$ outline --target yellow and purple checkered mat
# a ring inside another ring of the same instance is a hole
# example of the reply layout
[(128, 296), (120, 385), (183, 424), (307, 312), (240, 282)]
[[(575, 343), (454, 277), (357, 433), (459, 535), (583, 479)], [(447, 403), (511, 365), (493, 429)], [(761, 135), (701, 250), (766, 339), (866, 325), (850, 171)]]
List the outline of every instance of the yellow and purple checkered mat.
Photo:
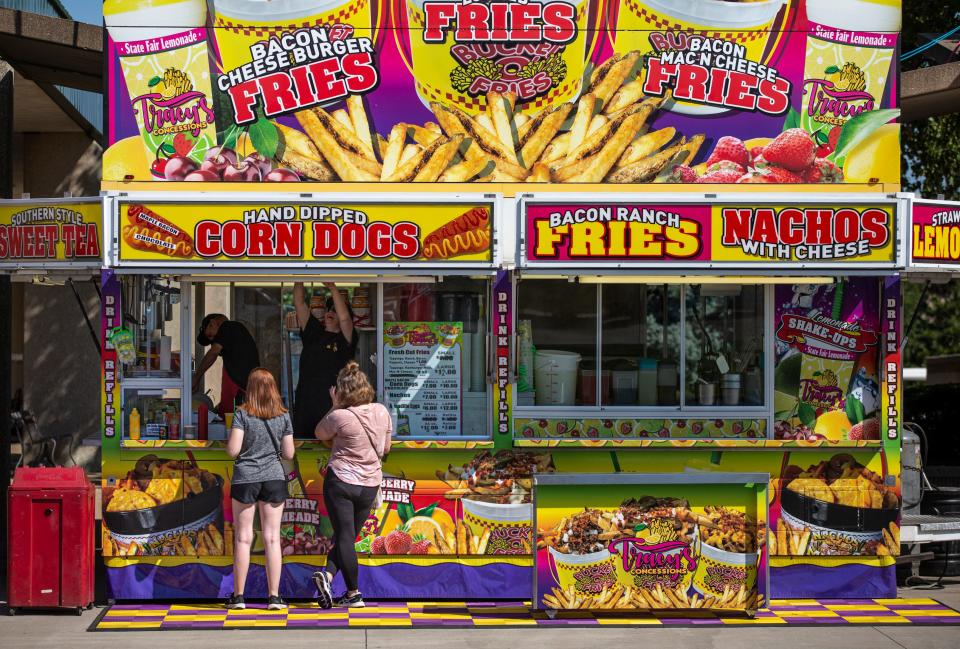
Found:
[(817, 626), (870, 625), (960, 625), (960, 613), (932, 599), (917, 599), (801, 600), (773, 600), (769, 608), (759, 610), (754, 618), (719, 616), (705, 610), (682, 615), (667, 610), (657, 614), (572, 611), (559, 612), (552, 618), (542, 611), (530, 611), (528, 602), (368, 602), (366, 608), (321, 610), (314, 604), (292, 603), (287, 611), (270, 611), (262, 604), (249, 604), (246, 610), (226, 610), (222, 603), (158, 604), (119, 604), (106, 609), (90, 627), (92, 631), (231, 629), (278, 628), (282, 629), (329, 628), (573, 627), (628, 626)]

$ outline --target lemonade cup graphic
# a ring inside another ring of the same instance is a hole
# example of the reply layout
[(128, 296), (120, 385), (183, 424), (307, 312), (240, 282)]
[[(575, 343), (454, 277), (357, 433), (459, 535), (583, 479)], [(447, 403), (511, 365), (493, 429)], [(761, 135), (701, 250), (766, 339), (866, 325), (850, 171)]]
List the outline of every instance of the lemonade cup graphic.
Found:
[(479, 538), (489, 531), (490, 535), (484, 553), (488, 555), (522, 555), (531, 553), (533, 509), (531, 503), (495, 503), (463, 497), (462, 502), (464, 523), (468, 525), (473, 535)]
[(549, 559), (549, 564), (553, 578), (562, 590), (567, 591), (572, 587), (577, 593), (595, 595), (601, 593), (605, 588), (610, 589), (617, 581), (617, 573), (614, 558), (608, 549), (584, 554), (563, 553), (552, 547), (548, 547)]
[[(443, 42), (429, 42), (424, 39), (426, 20), (424, 6), (429, 0), (407, 0), (408, 30), (397, 30), (399, 39), (404, 31), (409, 41), (410, 62), (417, 92), (425, 105), (435, 102), (474, 114), (483, 112), (487, 106), (487, 92), (513, 93), (518, 96), (515, 110), (530, 110), (537, 111), (570, 101), (579, 93), (589, 54), (586, 50), (589, 0), (530, 0), (529, 4), (546, 6), (554, 4), (571, 5), (575, 11), (576, 33), (563, 34), (568, 42), (562, 43), (545, 40), (527, 42), (491, 41), (456, 42), (453, 26), (449, 29)], [(491, 4), (503, 4), (506, 0), (492, 0)], [(399, 44), (401, 52), (408, 49)]]
[(273, 36), (310, 27), (323, 27), (337, 25), (349, 25), (355, 29), (354, 36), (372, 38), (372, 0), (215, 0), (214, 30), (222, 69), (225, 73), (252, 61), (250, 47)]
[[(160, 179), (167, 179), (164, 173), (167, 161), (174, 156), (186, 157), (198, 165), (208, 148), (216, 143), (216, 135), (206, 29), (207, 6), (203, 0), (108, 0), (103, 5), (104, 19), (109, 34), (114, 43), (134, 113), (153, 174)], [(190, 165), (180, 164), (181, 169)]]
[[(665, 42), (662, 34), (683, 32), (728, 41), (744, 49), (743, 59), (766, 64), (765, 57), (776, 17), (787, 0), (758, 0), (747, 2), (732, 2), (725, 0), (619, 0), (619, 9), (613, 43), (615, 53), (622, 54), (638, 50), (642, 55), (657, 54), (660, 50), (673, 49)], [(671, 111), (686, 114), (713, 114), (730, 110), (726, 108), (683, 102), (672, 102)]]
[(693, 576), (693, 585), (695, 590), (705, 597), (722, 597), (726, 589), (734, 593), (738, 592), (742, 587), (748, 596), (756, 587), (757, 579), (758, 553), (735, 553), (716, 548), (702, 541), (698, 541), (698, 555), (697, 568)]

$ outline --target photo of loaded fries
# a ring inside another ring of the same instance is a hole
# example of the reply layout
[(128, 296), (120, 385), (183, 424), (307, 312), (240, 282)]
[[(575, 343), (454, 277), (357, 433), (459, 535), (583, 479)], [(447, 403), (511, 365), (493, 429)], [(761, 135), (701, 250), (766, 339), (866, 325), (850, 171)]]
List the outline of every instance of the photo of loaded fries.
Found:
[(582, 96), (574, 103), (564, 103), (537, 110), (520, 110), (515, 93), (488, 92), (485, 96), (486, 110), (474, 117), (454, 106), (430, 102), (436, 120), (420, 124), (396, 123), (385, 138), (372, 130), (370, 117), (361, 96), (348, 97), (344, 108), (330, 112), (318, 107), (295, 112), (298, 128), (275, 122), (284, 144), (276, 162), (296, 173), (299, 178), (323, 182), (553, 182), (616, 183), (673, 182), (673, 167), (691, 164), (700, 149), (705, 135), (679, 136), (673, 126), (651, 131), (648, 125), (669, 97), (646, 97), (642, 90), (640, 53), (635, 51), (611, 57), (592, 71)]
[(198, 467), (194, 460), (177, 460), (161, 458), (151, 454), (140, 458), (126, 476), (116, 481), (116, 486), (104, 489), (104, 553), (109, 556), (161, 555), (168, 556), (213, 556), (232, 553), (232, 529), (223, 520), (223, 477)]
[(898, 555), (900, 551), (898, 517), (901, 498), (896, 487), (887, 484), (883, 477), (861, 464), (850, 454), (841, 453), (804, 469), (795, 465), (788, 466), (783, 474), (780, 493), (781, 515), (769, 538), (771, 554), (847, 556), (866, 555)]
[(449, 486), (444, 497), (458, 500), (462, 508), (462, 519), (457, 529), (456, 545), (458, 554), (497, 555), (529, 555), (532, 551), (532, 517), (531, 493), (534, 473), (551, 473), (555, 471), (551, 454), (506, 450), (493, 453), (484, 450), (463, 466), (448, 465), (447, 471), (437, 471), (437, 477)]

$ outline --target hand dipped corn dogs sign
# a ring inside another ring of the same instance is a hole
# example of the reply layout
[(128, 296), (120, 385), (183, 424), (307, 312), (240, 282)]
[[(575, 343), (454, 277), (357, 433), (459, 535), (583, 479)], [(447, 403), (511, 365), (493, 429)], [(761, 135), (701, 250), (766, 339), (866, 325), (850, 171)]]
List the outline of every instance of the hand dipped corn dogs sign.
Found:
[(523, 262), (530, 264), (550, 262), (592, 263), (657, 262), (696, 263), (711, 262), (832, 264), (865, 263), (891, 264), (894, 260), (894, 207), (890, 205), (826, 205), (690, 204), (685, 205), (616, 203), (560, 204), (526, 203), (523, 217), (525, 230)]
[(297, 262), (310, 261), (387, 262), (404, 261), (429, 263), (488, 262), (492, 261), (492, 204), (415, 204), (249, 203), (154, 203), (148, 204), (119, 202), (115, 222), (120, 262), (160, 262), (173, 264), (188, 262)]
[(23, 266), (56, 262), (87, 262), (99, 266), (101, 257), (101, 238), (102, 210), (99, 202), (30, 201), (9, 201), (0, 206), (0, 267), (7, 265)]
[(899, 0), (870, 3), (869, 12), (856, 0), (486, 0), (303, 0), (276, 2), (257, 0), (109, 0), (104, 4), (109, 118), (103, 177), (105, 184), (130, 181), (283, 182), (388, 182), (673, 183), (856, 184), (900, 183), (896, 59), (901, 19)]

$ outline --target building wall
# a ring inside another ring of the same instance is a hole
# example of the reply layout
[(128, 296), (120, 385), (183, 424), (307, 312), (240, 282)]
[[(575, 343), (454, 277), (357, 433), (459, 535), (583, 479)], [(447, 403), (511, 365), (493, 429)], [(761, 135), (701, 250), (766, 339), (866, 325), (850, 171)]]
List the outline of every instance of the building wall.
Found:
[(101, 173), (102, 148), (85, 134), (78, 132), (74, 133), (22, 133), (22, 193), (29, 193), (32, 198), (51, 197), (62, 197), (66, 191), (73, 196), (98, 196)]

